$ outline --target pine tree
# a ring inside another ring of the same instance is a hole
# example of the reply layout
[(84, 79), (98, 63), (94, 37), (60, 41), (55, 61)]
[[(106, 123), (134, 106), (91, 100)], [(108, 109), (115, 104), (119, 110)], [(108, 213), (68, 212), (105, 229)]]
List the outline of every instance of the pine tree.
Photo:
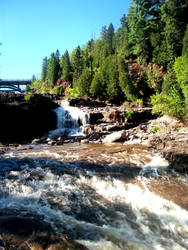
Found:
[(45, 82), (47, 78), (48, 68), (48, 60), (46, 56), (43, 60), (42, 66), (41, 81), (44, 82)]
[(94, 57), (93, 59), (94, 52), (94, 48), (95, 42), (92, 38), (91, 40), (89, 40), (84, 48), (84, 56), (83, 54), (84, 59), (83, 57), (84, 63), (84, 67), (85, 67), (89, 68), (93, 76), (93, 63)]
[(82, 73), (80, 77), (77, 82), (74, 83), (74, 87), (77, 88), (80, 95), (80, 96), (84, 95), (88, 95), (89, 93), (90, 87), (92, 80), (92, 76), (91, 72), (89, 68), (85, 68)]
[(187, 24), (185, 33), (183, 41), (183, 45), (182, 54), (183, 56), (188, 57), (188, 24)]
[(32, 76), (32, 82), (36, 81), (36, 77), (34, 73)]
[(48, 72), (47, 77), (48, 81), (50, 81), (52, 85), (55, 85), (58, 79), (59, 75), (59, 64), (58, 60), (56, 56), (56, 54), (52, 53), (50, 58), (48, 62)]
[(163, 18), (166, 24), (165, 25), (165, 29), (164, 29), (166, 40), (167, 48), (167, 52), (169, 60), (168, 67), (169, 65), (169, 69), (173, 67), (174, 62), (175, 58), (181, 56), (182, 50), (184, 33), (186, 28), (186, 24), (185, 19), (186, 21), (186, 16), (187, 6), (182, 3), (185, 1), (179, 0), (166, 0), (164, 7), (163, 16)]
[(108, 54), (111, 55), (114, 53), (113, 41), (114, 35), (114, 27), (112, 23), (111, 22), (107, 30), (106, 36), (106, 40), (108, 47)]
[(62, 78), (66, 81), (72, 81), (72, 69), (70, 59), (68, 50), (66, 50), (60, 61), (61, 70), (61, 74)]
[(99, 71), (98, 70), (95, 74), (90, 86), (90, 94), (97, 98), (98, 97), (104, 97), (106, 93), (105, 94), (105, 89), (103, 85), (103, 81), (101, 72)]
[(128, 68), (124, 61), (120, 56), (118, 60), (119, 79), (119, 84), (123, 92), (126, 99), (130, 101), (134, 101), (136, 98), (136, 90), (129, 75)]
[(84, 64), (83, 59), (83, 54), (81, 49), (79, 45), (75, 50), (74, 49), (71, 55), (71, 63), (73, 67), (73, 81), (77, 81), (81, 75), (82, 73)]
[(117, 54), (125, 58), (129, 56), (129, 52), (128, 35), (128, 28), (127, 19), (125, 15), (123, 15), (121, 19), (121, 27), (115, 32), (114, 37), (114, 46), (116, 54)]

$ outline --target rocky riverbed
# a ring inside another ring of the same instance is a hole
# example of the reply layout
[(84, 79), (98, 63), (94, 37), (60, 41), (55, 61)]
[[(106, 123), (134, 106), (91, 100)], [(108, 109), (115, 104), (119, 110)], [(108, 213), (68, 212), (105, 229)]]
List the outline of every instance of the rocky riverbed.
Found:
[[(177, 120), (166, 116), (158, 118), (152, 115), (152, 111), (150, 107), (140, 107), (126, 108), (123, 106), (117, 106), (93, 101), (72, 99), (69, 104), (80, 109), (87, 114), (89, 114), (90, 120), (89, 124), (84, 124), (83, 129), (83, 134), (78, 136), (69, 136), (65, 133), (60, 136), (55, 135), (49, 138), (48, 135), (35, 139), (31, 142), (34, 144), (42, 143), (50, 145), (62, 145), (68, 143), (78, 142), (82, 144), (91, 143), (103, 144), (108, 143), (121, 142), (125, 145), (145, 145), (151, 148), (155, 151), (159, 151), (170, 163), (170, 166), (180, 172), (187, 173), (188, 169), (188, 131), (186, 123), (184, 124)], [(61, 101), (58, 102), (61, 106)]]

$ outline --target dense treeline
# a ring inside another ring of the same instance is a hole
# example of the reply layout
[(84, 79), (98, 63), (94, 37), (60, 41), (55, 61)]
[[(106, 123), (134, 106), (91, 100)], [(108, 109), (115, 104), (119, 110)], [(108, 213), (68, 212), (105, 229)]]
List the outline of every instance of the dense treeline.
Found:
[(127, 16), (123, 15), (120, 20), (122, 25), (115, 31), (112, 22), (108, 27), (104, 26), (101, 31), (100, 38), (96, 40), (90, 39), (82, 48), (78, 46), (70, 53), (66, 50), (61, 57), (58, 50), (51, 54), (50, 58), (44, 57), (42, 65), (42, 72), (40, 81), (33, 81), (32, 88), (36, 91), (44, 93), (47, 92), (56, 93), (62, 95), (65, 90), (66, 97), (92, 96), (96, 98), (109, 100), (119, 102), (152, 103), (154, 112), (166, 113), (173, 116), (180, 118), (184, 117), (188, 110), (188, 19), (188, 0), (132, 0)]

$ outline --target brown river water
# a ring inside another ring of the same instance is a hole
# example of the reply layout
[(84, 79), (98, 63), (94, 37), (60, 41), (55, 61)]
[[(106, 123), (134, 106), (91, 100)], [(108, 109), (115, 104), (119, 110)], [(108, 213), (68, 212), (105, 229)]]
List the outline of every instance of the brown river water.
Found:
[(55, 231), (61, 233), (65, 231), (76, 241), (92, 250), (147, 249), (167, 249), (171, 250), (188, 249), (188, 178), (168, 169), (168, 162), (158, 154), (154, 153), (145, 146), (129, 146), (116, 143), (107, 145), (101, 144), (69, 144), (60, 146), (38, 145), (28, 145), (9, 150), (1, 157), (0, 182), (0, 211), (9, 210), (20, 215), (33, 214), (42, 217), (44, 221), (49, 223)]

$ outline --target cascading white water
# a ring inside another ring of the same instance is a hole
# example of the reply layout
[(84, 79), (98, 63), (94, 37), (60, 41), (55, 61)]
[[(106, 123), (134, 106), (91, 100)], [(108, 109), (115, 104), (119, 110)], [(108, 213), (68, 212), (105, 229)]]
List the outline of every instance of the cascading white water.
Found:
[[(98, 156), (101, 148), (89, 149), (93, 146), (85, 145), (80, 148), (71, 146), (70, 151), (67, 146), (57, 147), (56, 151), (47, 151), (46, 145), (43, 149), (29, 152), (16, 152), (11, 155), (7, 153), (7, 157), (30, 157), (37, 160), (30, 161), (26, 158), (27, 164), (22, 164), (19, 170), (7, 172), (6, 178), (0, 178), (0, 192), (1, 196), (0, 205), (0, 210), (12, 209), (18, 211), (22, 214), (30, 213), (42, 216), (57, 232), (63, 232), (64, 228), (76, 240), (86, 246), (91, 250), (125, 250), (129, 249), (142, 250), (184, 250), (188, 248), (188, 211), (171, 201), (163, 198), (150, 191), (147, 185), (154, 178), (157, 173), (156, 169), (166, 167), (166, 162), (162, 158), (149, 155), (150, 161), (141, 168), (139, 173), (135, 177), (135, 182), (131, 183), (131, 179), (126, 181), (122, 178), (127, 176), (123, 168), (111, 164), (100, 166), (88, 161), (88, 156), (90, 161), (94, 151), (98, 158), (103, 157), (108, 159), (111, 154), (108, 148), (104, 155)], [(84, 157), (80, 154), (85, 152), (87, 160), (83, 165), (78, 162)], [(69, 161), (76, 152), (75, 158), (78, 161)], [(159, 178), (158, 185), (162, 182)], [(48, 156), (53, 159), (45, 158)], [(142, 156), (139, 157), (143, 160)], [(173, 186), (171, 186), (173, 192)]]
[(56, 108), (54, 111), (56, 113), (57, 121), (57, 129), (49, 132), (49, 137), (65, 135), (65, 134), (70, 136), (75, 135), (83, 135), (83, 129), (86, 124), (89, 124), (89, 114), (84, 112), (80, 109), (76, 107), (68, 106), (67, 103), (63, 102), (61, 107)]

